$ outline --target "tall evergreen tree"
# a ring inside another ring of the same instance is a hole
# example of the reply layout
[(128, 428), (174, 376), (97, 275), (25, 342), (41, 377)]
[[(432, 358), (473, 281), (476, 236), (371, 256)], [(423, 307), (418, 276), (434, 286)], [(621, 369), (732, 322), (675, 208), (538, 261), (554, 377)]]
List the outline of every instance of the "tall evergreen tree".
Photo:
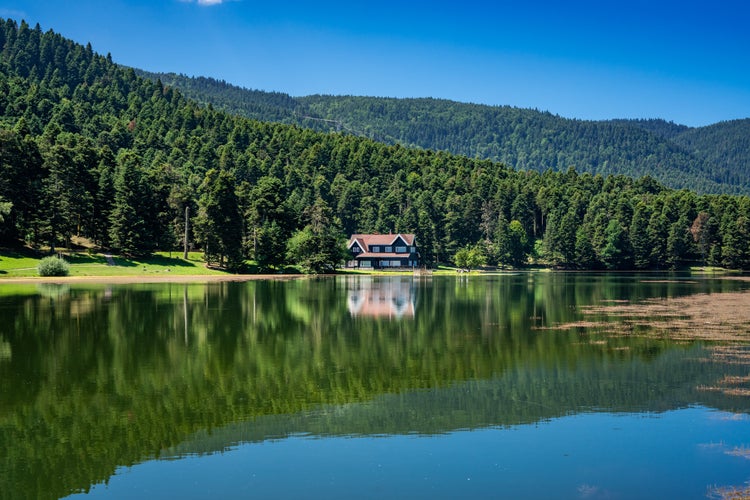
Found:
[(640, 203), (636, 208), (629, 229), (629, 237), (633, 254), (633, 264), (636, 269), (648, 269), (651, 265), (651, 252), (653, 247), (648, 233), (650, 215), (645, 203)]
[(243, 235), (243, 221), (240, 211), (239, 202), (235, 190), (236, 180), (230, 172), (223, 170), (210, 169), (206, 174), (200, 189), (202, 193), (198, 203), (199, 211), (196, 221), (197, 234), (203, 245), (205, 259), (209, 264), (214, 262), (231, 270), (238, 270), (243, 266), (244, 257), (242, 249)]
[(310, 272), (318, 274), (332, 271), (346, 259), (347, 252), (344, 244), (346, 240), (340, 229), (340, 223), (334, 218), (330, 209), (327, 204), (322, 198), (318, 197), (308, 211), (307, 216), (309, 222), (303, 229), (296, 232), (289, 241), (287, 247), (287, 256), (290, 261), (297, 263)]
[(676, 268), (687, 261), (689, 258), (692, 245), (692, 237), (690, 231), (690, 223), (687, 215), (683, 212), (676, 222), (671, 225), (669, 231), (666, 248), (666, 261), (669, 266)]
[(21, 117), (13, 130), (0, 128), (0, 196), (13, 205), (5, 220), (5, 223), (0, 231), (0, 238), (9, 241), (20, 238), (35, 244), (40, 243), (42, 213), (41, 215), (42, 188), (45, 172), (42, 167), (43, 162), (36, 143), (31, 136), (25, 120)]
[(117, 170), (114, 182), (115, 195), (113, 208), (110, 214), (110, 227), (109, 234), (112, 246), (124, 254), (134, 256), (147, 256), (156, 249), (154, 231), (154, 212), (149, 191), (144, 179), (138, 156), (132, 151), (124, 151), (117, 156)]
[(630, 259), (631, 255), (627, 233), (618, 220), (614, 217), (608, 224), (606, 230), (606, 243), (600, 254), (600, 259), (608, 269), (614, 270), (619, 269), (627, 269), (630, 264)]
[(575, 246), (576, 264), (579, 267), (586, 269), (591, 269), (596, 268), (598, 263), (591, 239), (590, 228), (589, 224), (583, 224), (577, 229)]

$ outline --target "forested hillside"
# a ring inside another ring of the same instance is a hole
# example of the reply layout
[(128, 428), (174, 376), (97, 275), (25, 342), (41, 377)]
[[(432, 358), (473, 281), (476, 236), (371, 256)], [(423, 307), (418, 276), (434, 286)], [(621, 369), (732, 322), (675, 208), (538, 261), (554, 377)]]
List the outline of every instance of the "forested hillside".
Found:
[(344, 131), (386, 143), (437, 150), (502, 162), (516, 169), (544, 171), (548, 169), (563, 171), (572, 166), (581, 172), (627, 175), (637, 177), (649, 174), (673, 189), (686, 187), (707, 193), (750, 193), (750, 146), (747, 131), (750, 126), (750, 119), (718, 124), (709, 127), (693, 128), (661, 120), (624, 120), (594, 121), (572, 120), (533, 110), (502, 106), (486, 106), (435, 99), (404, 99), (340, 96), (311, 96), (294, 98), (284, 94), (248, 90), (209, 78), (189, 78), (183, 75), (138, 72), (143, 75), (176, 87), (192, 98), (230, 112), (255, 119), (295, 124), (321, 131)]
[(638, 127), (655, 134), (663, 138), (671, 140), (683, 133), (692, 129), (690, 127), (659, 119), (634, 119), (630, 120), (622, 119), (612, 120), (615, 123), (627, 126), (629, 125)]
[(135, 69), (136, 75), (158, 81), (165, 85), (179, 89), (184, 96), (201, 104), (210, 105), (223, 111), (260, 121), (276, 122), (280, 123), (304, 125), (308, 128), (318, 128), (327, 131), (331, 128), (323, 123), (319, 128), (315, 119), (309, 123), (303, 122), (307, 111), (304, 106), (288, 94), (245, 89), (231, 84), (208, 77), (189, 77), (172, 73), (153, 73)]
[(525, 172), (492, 161), (380, 143), (346, 133), (323, 133), (288, 125), (255, 121), (199, 104), (163, 82), (146, 79), (85, 47), (37, 26), (6, 19), (0, 28), (0, 236), (7, 245), (19, 241), (35, 246), (67, 244), (74, 235), (87, 237), (98, 245), (134, 255), (181, 246), (186, 208), (190, 217), (189, 240), (203, 248), (207, 260), (236, 270), (249, 258), (268, 268), (292, 261), (317, 272), (329, 269), (340, 259), (337, 243), (353, 232), (415, 232), (424, 263), (449, 262), (457, 250), (469, 247), (485, 255), (489, 263), (524, 265), (532, 255), (549, 263), (582, 268), (665, 268), (703, 261), (735, 268), (750, 268), (750, 198), (743, 196), (711, 196), (667, 189), (651, 178), (594, 175), (573, 170), (537, 172), (534, 158), (524, 158)]
[(720, 169), (727, 173), (727, 180), (734, 184), (746, 183), (750, 172), (750, 118), (722, 122), (709, 126), (687, 130), (673, 138), (674, 142), (713, 163)]
[[(341, 131), (342, 122), (322, 118), (316, 115), (304, 104), (288, 94), (247, 89), (208, 77), (193, 77), (172, 73), (154, 73), (138, 69), (134, 69), (138, 75), (177, 89), (186, 97), (204, 105), (209, 105), (217, 109), (255, 120), (297, 125), (322, 132)], [(364, 135), (355, 132), (354, 135)]]

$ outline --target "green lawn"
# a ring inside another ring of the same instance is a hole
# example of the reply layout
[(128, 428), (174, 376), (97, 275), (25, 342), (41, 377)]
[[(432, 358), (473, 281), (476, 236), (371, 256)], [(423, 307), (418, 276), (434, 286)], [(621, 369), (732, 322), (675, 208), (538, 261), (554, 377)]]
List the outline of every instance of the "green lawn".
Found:
[(21, 277), (38, 276), (37, 268), (40, 258), (30, 251), (24, 250), (16, 250), (0, 249), (0, 279), (4, 277)]
[[(190, 252), (187, 260), (183, 259), (181, 252), (157, 252), (147, 259), (129, 259), (119, 256), (112, 256), (110, 263), (104, 254), (81, 251), (63, 251), (62, 253), (70, 265), (70, 276), (90, 277), (115, 276), (195, 275), (227, 275), (226, 271), (206, 268), (202, 252)], [(50, 254), (27, 249), (0, 249), (0, 282), (4, 278), (23, 278), (39, 276), (37, 268), (39, 261)], [(413, 270), (395, 271), (339, 269), (338, 274), (398, 275), (413, 275)], [(245, 273), (251, 274), (264, 273), (274, 274), (274, 271), (263, 271), (251, 260), (246, 266)], [(456, 268), (442, 266), (433, 273), (439, 275), (456, 275)], [(276, 272), (298, 275), (301, 271), (296, 266), (286, 266)], [(473, 270), (472, 274), (479, 273)]]
[[(182, 254), (178, 252), (158, 252), (146, 259), (127, 259), (116, 255), (112, 259), (114, 265), (110, 265), (104, 254), (83, 252), (63, 252), (64, 257), (70, 264), (70, 276), (123, 276), (146, 275), (217, 275), (228, 274), (224, 271), (206, 268), (201, 252), (191, 252), (186, 260), (182, 259)], [(0, 249), (0, 278), (38, 277), (37, 264), (46, 255), (34, 253), (31, 249), (16, 250)]]

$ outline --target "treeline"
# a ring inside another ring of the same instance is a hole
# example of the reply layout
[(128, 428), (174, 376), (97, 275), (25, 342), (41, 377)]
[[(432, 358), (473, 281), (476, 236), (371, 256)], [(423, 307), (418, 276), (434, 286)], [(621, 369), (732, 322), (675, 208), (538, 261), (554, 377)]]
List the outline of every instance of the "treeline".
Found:
[(750, 268), (750, 199), (745, 196), (705, 195), (667, 189), (653, 179), (558, 171), (514, 170), (492, 161), (380, 143), (345, 133), (322, 133), (294, 126), (254, 121), (198, 104), (162, 82), (145, 79), (85, 47), (37, 26), (5, 20), (0, 30), (0, 205), (6, 208), (0, 236), (6, 243), (21, 240), (33, 246), (64, 246), (75, 236), (87, 237), (99, 246), (138, 256), (158, 249), (181, 248), (188, 213), (188, 239), (203, 248), (207, 261), (238, 269), (246, 259), (255, 259), (264, 268), (295, 262), (317, 273), (331, 268), (342, 259), (340, 242), (353, 232), (415, 232), (424, 264), (449, 262), (459, 249), (470, 247), (484, 253), (489, 264), (523, 265), (533, 259), (567, 267), (622, 269), (668, 268), (701, 261), (736, 268)]
[[(182, 94), (188, 98), (204, 105), (209, 105), (227, 112), (256, 120), (292, 124), (296, 124), (300, 115), (304, 115), (305, 111), (297, 100), (287, 94), (279, 92), (268, 92), (241, 88), (223, 81), (208, 77), (189, 77), (185, 75), (172, 73), (154, 73), (135, 69), (136, 75), (155, 80), (159, 80), (165, 85), (179, 89)], [(324, 132), (329, 129), (324, 126)]]
[(246, 89), (210, 78), (138, 71), (139, 74), (178, 88), (190, 98), (236, 114), (259, 120), (295, 124), (320, 131), (343, 131), (389, 144), (447, 151), (456, 154), (502, 162), (516, 169), (544, 171), (549, 169), (564, 171), (573, 165), (578, 171), (604, 175), (619, 174), (637, 177), (649, 174), (667, 186), (674, 188), (689, 188), (702, 193), (750, 194), (750, 179), (747, 174), (750, 163), (750, 119), (723, 122), (706, 127), (693, 128), (658, 119), (593, 121), (573, 120), (529, 109), (469, 104), (439, 99), (402, 99), (346, 96), (311, 96), (294, 98), (285, 94)]

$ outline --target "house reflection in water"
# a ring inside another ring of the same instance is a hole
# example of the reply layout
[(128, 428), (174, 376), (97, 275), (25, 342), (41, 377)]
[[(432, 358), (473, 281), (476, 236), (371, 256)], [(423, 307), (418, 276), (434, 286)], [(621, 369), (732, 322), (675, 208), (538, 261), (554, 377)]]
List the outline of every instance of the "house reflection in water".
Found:
[(414, 296), (414, 282), (412, 278), (399, 276), (391, 277), (366, 277), (352, 277), (347, 281), (348, 289), (347, 304), (349, 312), (353, 316), (390, 318), (397, 319), (405, 317), (413, 318), (415, 313)]

